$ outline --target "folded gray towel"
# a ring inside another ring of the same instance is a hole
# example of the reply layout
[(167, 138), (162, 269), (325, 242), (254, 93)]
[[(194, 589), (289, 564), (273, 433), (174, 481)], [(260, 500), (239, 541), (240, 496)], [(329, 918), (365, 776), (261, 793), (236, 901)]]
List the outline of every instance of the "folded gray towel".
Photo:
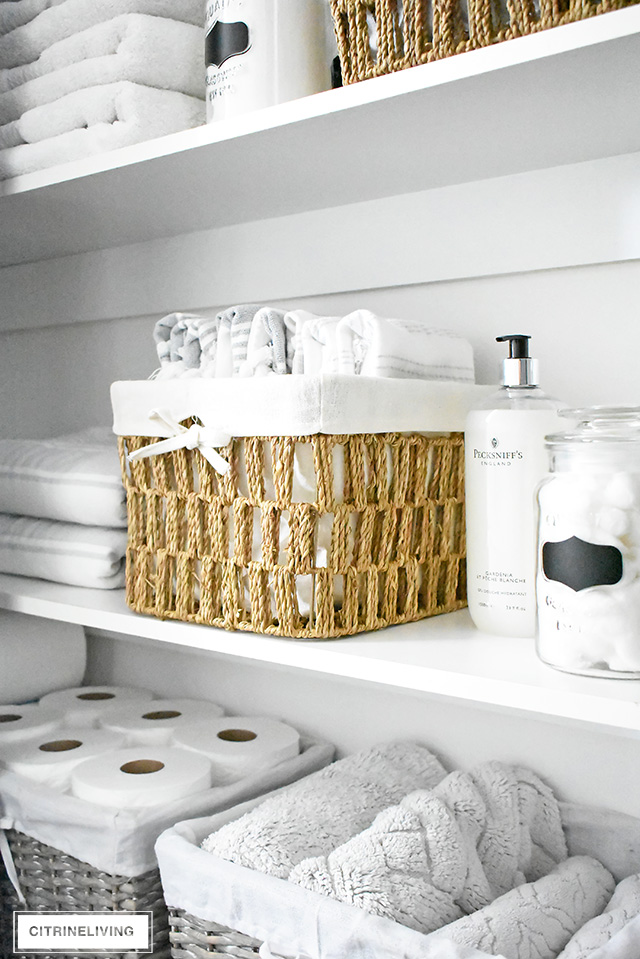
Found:
[(306, 859), (293, 869), (288, 880), (310, 890), (359, 907), (375, 915), (385, 916), (426, 934), (467, 913), (479, 909), (529, 877), (538, 879), (543, 862), (548, 864), (546, 872), (567, 855), (558, 806), (553, 794), (529, 769), (493, 762), (479, 765), (471, 775), (454, 771), (431, 790), (417, 791), (405, 797), (400, 804), (382, 812), (368, 829), (327, 855)]
[(343, 759), (288, 787), (236, 821), (230, 823), (204, 840), (202, 848), (220, 857), (280, 878), (287, 878), (295, 865), (307, 857), (327, 854), (370, 825), (377, 814), (414, 790), (434, 787), (446, 774), (444, 767), (428, 749), (414, 743), (401, 742), (385, 744)]
[[(633, 919), (640, 914), (640, 872), (623, 880), (617, 885), (612, 897), (603, 913), (593, 918), (578, 930), (558, 957), (558, 959), (587, 959), (594, 954), (596, 950), (604, 946)], [(640, 943), (638, 943), (638, 953), (640, 956)]]
[(536, 880), (550, 872), (556, 864), (567, 858), (567, 850), (558, 803), (552, 791), (529, 768), (488, 761), (469, 772), (474, 784), (478, 789), (487, 808), (485, 827), (478, 844), (478, 854), (495, 896), (501, 895), (523, 882)]
[(614, 889), (615, 880), (603, 865), (591, 857), (580, 856), (568, 859), (558, 865), (552, 873), (534, 882), (522, 885), (500, 897), (484, 908), (430, 934), (427, 942), (447, 939), (460, 945), (471, 946), (493, 955), (499, 955), (507, 959), (555, 959), (571, 938), (584, 924), (602, 912)]

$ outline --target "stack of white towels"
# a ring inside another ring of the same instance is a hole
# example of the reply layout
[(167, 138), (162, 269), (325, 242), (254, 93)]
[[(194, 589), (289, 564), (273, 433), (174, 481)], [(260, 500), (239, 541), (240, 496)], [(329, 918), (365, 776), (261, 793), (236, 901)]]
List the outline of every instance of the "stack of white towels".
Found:
[(124, 586), (127, 537), (126, 493), (123, 486), (116, 440), (109, 428), (98, 427), (49, 440), (0, 439), (0, 572), (44, 579), (71, 585), (107, 589)]
[(526, 767), (493, 761), (480, 764), (468, 772), (447, 770), (425, 747), (412, 743), (391, 743), (348, 757), (292, 785), (207, 837), (201, 846), (217, 856), (404, 925), (424, 934), (430, 944), (442, 939), (508, 959), (586, 959), (640, 913), (640, 875), (628, 876), (618, 883), (606, 867), (589, 855), (569, 855), (558, 802), (551, 789)]
[(200, 0), (1, 0), (0, 5), (0, 179), (20, 175), (197, 126), (205, 122), (203, 49), (204, 41), (204, 8)]
[(159, 380), (180, 377), (241, 377), (290, 374), (353, 374), (374, 377), (416, 378), (474, 383), (473, 347), (467, 340), (451, 331), (433, 328), (420, 321), (380, 317), (367, 309), (358, 309), (342, 317), (316, 315), (302, 309), (285, 311), (268, 306), (243, 304), (230, 307), (211, 317), (188, 313), (173, 313), (160, 319), (155, 325), (154, 338), (160, 365), (156, 376)]

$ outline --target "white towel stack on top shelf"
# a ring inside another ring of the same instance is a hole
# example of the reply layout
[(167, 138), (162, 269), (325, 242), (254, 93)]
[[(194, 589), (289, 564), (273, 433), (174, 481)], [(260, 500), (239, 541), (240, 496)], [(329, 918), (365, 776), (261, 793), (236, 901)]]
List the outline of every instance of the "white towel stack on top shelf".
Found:
[(205, 122), (202, 50), (204, 42), (203, 9), (200, 0), (58, 0), (5, 0), (0, 3), (0, 179), (31, 172), (197, 126)]
[(126, 495), (122, 484), (119, 459), (114, 436), (107, 428), (97, 428), (51, 440), (0, 440), (0, 572), (45, 579), (70, 585), (106, 589), (124, 586), (127, 537)]

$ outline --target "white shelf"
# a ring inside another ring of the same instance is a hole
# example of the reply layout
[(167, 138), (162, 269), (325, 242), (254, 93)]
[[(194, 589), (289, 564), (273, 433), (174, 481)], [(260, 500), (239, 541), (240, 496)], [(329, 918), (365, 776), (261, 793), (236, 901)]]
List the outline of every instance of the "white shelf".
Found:
[(636, 737), (640, 729), (640, 681), (595, 679), (564, 674), (547, 667), (536, 659), (532, 641), (482, 635), (474, 629), (466, 610), (352, 638), (330, 641), (295, 641), (174, 622), (164, 622), (134, 613), (126, 608), (122, 591), (102, 591), (60, 586), (56, 584), (0, 574), (0, 608), (185, 647), (208, 650), (221, 655), (360, 680), (493, 708), (522, 711), (566, 722), (589, 724)]
[(635, 121), (640, 80), (640, 7), (635, 6), (398, 73), (81, 161), (0, 183), (0, 265), (50, 258), (319, 209), (640, 151), (640, 125)]

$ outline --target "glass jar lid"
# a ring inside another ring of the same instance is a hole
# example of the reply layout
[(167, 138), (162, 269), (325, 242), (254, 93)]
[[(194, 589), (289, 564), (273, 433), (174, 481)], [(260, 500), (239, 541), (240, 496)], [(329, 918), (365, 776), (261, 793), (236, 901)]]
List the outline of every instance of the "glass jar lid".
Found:
[(550, 447), (579, 443), (588, 444), (611, 443), (640, 443), (640, 407), (621, 406), (619, 407), (595, 406), (590, 408), (564, 409), (559, 411), (559, 416), (573, 421), (573, 428), (564, 432), (555, 433), (545, 437), (546, 444)]

